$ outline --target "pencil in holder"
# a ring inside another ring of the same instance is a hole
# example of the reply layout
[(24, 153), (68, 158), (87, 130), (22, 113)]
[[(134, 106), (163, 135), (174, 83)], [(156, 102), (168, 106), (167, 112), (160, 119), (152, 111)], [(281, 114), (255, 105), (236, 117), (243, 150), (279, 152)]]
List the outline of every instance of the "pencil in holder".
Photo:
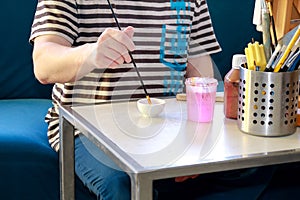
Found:
[(249, 134), (261, 136), (281, 136), (293, 134), (296, 130), (297, 126), (297, 112), (299, 88), (299, 70), (288, 72), (281, 72), (277, 73), (271, 72), (266, 72), (250, 70), (241, 67), (240, 70), (239, 96), (238, 109), (238, 117), (237, 121), (239, 129), (244, 132)]

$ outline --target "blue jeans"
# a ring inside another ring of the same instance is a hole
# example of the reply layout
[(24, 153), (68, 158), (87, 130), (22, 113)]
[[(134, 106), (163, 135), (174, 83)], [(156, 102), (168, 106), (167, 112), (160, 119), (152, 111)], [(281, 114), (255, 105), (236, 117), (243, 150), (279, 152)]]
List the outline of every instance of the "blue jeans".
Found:
[(84, 136), (80, 135), (80, 136), (75, 138), (75, 171), (77, 175), (82, 181), (84, 185), (90, 189), (90, 191), (97, 195), (97, 199), (110, 200), (130, 200), (131, 195), (130, 191), (131, 189), (131, 185), (129, 176), (124, 172), (110, 159), (91, 142)]
[[(179, 199), (185, 199), (189, 200), (194, 199), (208, 200), (213, 199), (238, 199), (249, 200), (258, 199), (268, 185), (274, 173), (275, 167), (271, 166), (265, 167), (235, 170), (224, 172), (201, 174), (195, 179), (190, 179), (181, 183), (176, 183), (173, 178), (154, 181), (153, 185), (154, 189), (154, 199), (170, 199), (174, 200)], [(97, 197), (97, 199), (110, 200), (130, 200), (131, 194), (131, 184), (129, 176), (123, 171), (107, 156), (97, 147), (84, 136), (81, 135), (75, 139), (75, 171), (77, 175), (82, 181)]]

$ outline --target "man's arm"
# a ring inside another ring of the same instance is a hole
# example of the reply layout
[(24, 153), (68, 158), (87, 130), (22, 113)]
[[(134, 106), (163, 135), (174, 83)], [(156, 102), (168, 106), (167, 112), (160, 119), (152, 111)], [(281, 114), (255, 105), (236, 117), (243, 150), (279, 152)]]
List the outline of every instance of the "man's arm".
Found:
[(212, 77), (214, 76), (213, 65), (210, 55), (203, 55), (205, 56), (201, 56), (194, 58), (192, 58), (188, 59), (188, 62), (186, 72), (186, 78), (193, 77)]
[(130, 63), (131, 59), (127, 51), (134, 51), (134, 44), (132, 40), (134, 31), (132, 27), (127, 27), (123, 32), (116, 29), (107, 29), (102, 33), (97, 42), (87, 44), (77, 47), (71, 47), (70, 43), (62, 37), (54, 35), (48, 35), (40, 36), (34, 39), (34, 48), (33, 52), (34, 72), (36, 77), (42, 84), (72, 82), (78, 80), (91, 71), (96, 68), (113, 68), (125, 62)]
[[(186, 71), (186, 78), (193, 77), (213, 77), (214, 74), (213, 69), (213, 65), (211, 59), (212, 58), (208, 55), (204, 55), (206, 56), (202, 56), (195, 58), (189, 59)], [(188, 179), (193, 179), (199, 176), (200, 175), (190, 175), (192, 176), (188, 176), (176, 177), (175, 180), (177, 182), (182, 182)]]

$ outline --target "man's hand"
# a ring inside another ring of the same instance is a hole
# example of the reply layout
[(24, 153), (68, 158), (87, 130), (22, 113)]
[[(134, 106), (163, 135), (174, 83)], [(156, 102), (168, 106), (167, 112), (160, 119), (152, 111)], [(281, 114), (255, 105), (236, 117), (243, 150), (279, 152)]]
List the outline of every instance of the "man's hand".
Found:
[(104, 31), (98, 39), (97, 43), (95, 43), (96, 47), (95, 48), (91, 58), (94, 66), (101, 68), (113, 68), (125, 62), (128, 63), (132, 61), (129, 55), (128, 51), (134, 51), (135, 46), (132, 40), (134, 32), (133, 27), (128, 27), (122, 31), (115, 29), (109, 28)]

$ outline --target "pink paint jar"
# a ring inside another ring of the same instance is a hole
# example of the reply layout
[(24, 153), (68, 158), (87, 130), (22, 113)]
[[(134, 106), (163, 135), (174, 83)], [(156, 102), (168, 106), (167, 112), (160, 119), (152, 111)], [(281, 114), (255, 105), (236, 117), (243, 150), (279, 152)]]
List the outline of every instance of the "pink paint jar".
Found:
[(196, 122), (211, 122), (213, 118), (214, 112), (216, 93), (218, 82), (217, 80), (213, 78), (203, 77), (192, 77), (187, 79), (186, 78), (185, 85), (186, 83), (187, 112), (188, 120)]

